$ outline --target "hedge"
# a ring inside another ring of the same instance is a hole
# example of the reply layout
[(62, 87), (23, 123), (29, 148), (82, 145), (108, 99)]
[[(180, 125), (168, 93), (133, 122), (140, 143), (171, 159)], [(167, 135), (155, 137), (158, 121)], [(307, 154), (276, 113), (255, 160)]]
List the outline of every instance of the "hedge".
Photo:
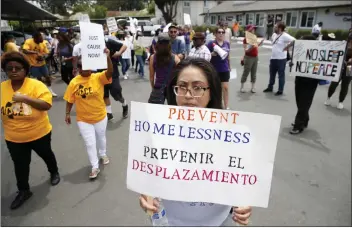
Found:
[[(336, 38), (336, 40), (347, 40), (349, 31), (347, 30), (324, 30), (324, 28), (321, 32), (322, 34), (326, 36), (327, 35), (330, 33), (334, 33)], [(297, 39), (298, 39), (305, 35), (311, 35), (311, 29), (288, 29), (287, 31), (289, 34)]]

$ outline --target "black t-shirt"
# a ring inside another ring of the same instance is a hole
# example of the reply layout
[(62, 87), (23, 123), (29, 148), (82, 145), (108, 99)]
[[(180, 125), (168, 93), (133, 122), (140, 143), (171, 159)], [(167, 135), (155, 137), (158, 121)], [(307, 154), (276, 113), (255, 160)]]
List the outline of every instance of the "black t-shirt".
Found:
[[(105, 43), (107, 48), (109, 49), (110, 53), (110, 57), (112, 60), (114, 70), (113, 74), (113, 78), (118, 77), (119, 77), (118, 65), (116, 64), (120, 61), (118, 60), (120, 59), (112, 58), (112, 55), (116, 54), (114, 53), (120, 51), (123, 45), (123, 43), (121, 43), (112, 39), (108, 39)], [(96, 71), (99, 72), (101, 72), (105, 70), (106, 69), (100, 69)]]

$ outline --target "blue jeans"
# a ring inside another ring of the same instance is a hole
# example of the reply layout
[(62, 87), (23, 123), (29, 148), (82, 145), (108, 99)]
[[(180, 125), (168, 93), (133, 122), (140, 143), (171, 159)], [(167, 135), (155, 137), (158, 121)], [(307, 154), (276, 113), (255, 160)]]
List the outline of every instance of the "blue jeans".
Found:
[(122, 67), (122, 74), (125, 75), (128, 70), (130, 66), (130, 59), (121, 59)]
[(143, 56), (139, 55), (136, 55), (137, 61), (139, 65), (139, 69), (138, 72), (141, 77), (144, 77), (144, 61)]
[(285, 69), (287, 60), (285, 59), (271, 59), (269, 68), (270, 70), (270, 79), (268, 87), (269, 89), (273, 89), (273, 87), (275, 83), (276, 73), (278, 73), (279, 79), (279, 87), (278, 91), (281, 92), (283, 92), (285, 83)]

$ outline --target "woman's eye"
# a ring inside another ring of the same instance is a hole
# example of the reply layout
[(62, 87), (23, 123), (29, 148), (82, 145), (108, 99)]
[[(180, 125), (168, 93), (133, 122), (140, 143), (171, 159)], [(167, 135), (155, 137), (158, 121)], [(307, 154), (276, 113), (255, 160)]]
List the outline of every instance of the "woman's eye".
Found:
[(194, 89), (192, 90), (197, 91), (202, 90), (202, 87), (197, 86), (192, 88)]

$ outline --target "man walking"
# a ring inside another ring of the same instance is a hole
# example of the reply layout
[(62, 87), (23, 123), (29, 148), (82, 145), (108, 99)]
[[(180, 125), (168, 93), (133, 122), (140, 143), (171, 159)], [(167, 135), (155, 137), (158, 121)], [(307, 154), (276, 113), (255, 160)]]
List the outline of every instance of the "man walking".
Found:
[(209, 50), (205, 44), (205, 37), (204, 33), (200, 32), (196, 32), (193, 38), (194, 47), (191, 50), (187, 58), (200, 58), (205, 59), (205, 60), (210, 62), (211, 58), (211, 54)]
[(172, 53), (176, 55), (180, 58), (180, 60), (184, 59), (185, 55), (185, 45), (181, 40), (177, 39), (178, 31), (177, 25), (173, 24), (169, 27), (168, 33), (171, 39), (171, 45)]

